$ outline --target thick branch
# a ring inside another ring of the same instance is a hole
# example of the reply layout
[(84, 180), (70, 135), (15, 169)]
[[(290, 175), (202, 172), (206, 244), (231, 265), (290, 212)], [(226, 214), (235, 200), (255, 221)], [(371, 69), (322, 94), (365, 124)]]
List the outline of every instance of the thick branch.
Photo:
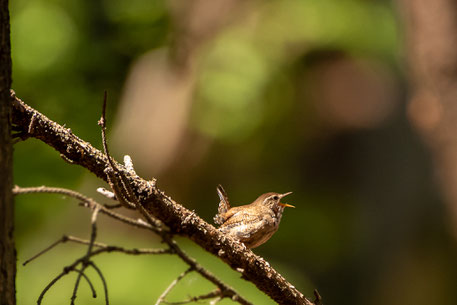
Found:
[[(147, 211), (167, 225), (172, 233), (188, 237), (207, 251), (219, 257), (234, 269), (242, 273), (243, 278), (255, 284), (258, 288), (280, 304), (301, 304), (312, 305), (313, 303), (287, 281), (263, 259), (257, 256), (253, 252), (237, 241), (230, 239), (192, 212), (174, 201), (157, 188), (155, 184), (145, 180), (125, 169), (123, 165), (116, 163), (118, 170), (123, 172), (136, 196)], [(30, 136), (41, 140), (54, 148), (65, 158), (88, 169), (100, 178), (107, 181), (105, 169), (109, 168), (108, 159), (104, 154), (76, 136), (71, 131), (54, 122), (24, 103), (12, 93), (13, 113), (13, 122), (24, 133), (31, 131)]]

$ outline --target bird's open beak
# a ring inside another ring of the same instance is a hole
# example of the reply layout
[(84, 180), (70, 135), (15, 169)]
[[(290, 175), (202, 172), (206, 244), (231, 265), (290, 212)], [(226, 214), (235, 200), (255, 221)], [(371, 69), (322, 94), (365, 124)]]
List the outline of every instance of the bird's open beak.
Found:
[[(278, 204), (284, 207), (290, 207), (295, 208), (295, 206), (288, 204), (279, 202), (281, 203)], [(286, 196), (290, 194), (292, 194), (292, 192), (288, 192), (280, 195), (281, 199)]]

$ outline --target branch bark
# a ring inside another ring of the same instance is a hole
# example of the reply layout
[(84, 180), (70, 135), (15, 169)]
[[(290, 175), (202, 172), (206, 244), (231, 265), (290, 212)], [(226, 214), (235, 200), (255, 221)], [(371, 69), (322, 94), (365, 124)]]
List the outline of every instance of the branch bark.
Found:
[(11, 105), (10, 101), (11, 71), (10, 34), (8, 0), (0, 0), (0, 304), (11, 305), (16, 304), (15, 293), (16, 257), (14, 238), (14, 208), (12, 190), (12, 163), (11, 122)]
[[(242, 278), (254, 283), (258, 289), (264, 292), (279, 304), (296, 304), (315, 305), (309, 300), (263, 259), (255, 254), (241, 243), (226, 236), (192, 212), (174, 201), (163, 192), (157, 188), (155, 181), (147, 181), (129, 171), (122, 164), (116, 163), (118, 169), (126, 176), (129, 184), (142, 205), (149, 213), (160, 220), (169, 227), (171, 233), (187, 237), (207, 251), (217, 256), (225, 262), (233, 269), (241, 273)], [(65, 160), (69, 160), (73, 163), (84, 167), (103, 180), (108, 181), (104, 170), (110, 166), (106, 155), (88, 143), (79, 138), (67, 129), (49, 119), (17, 98), (13, 91), (12, 95), (13, 115), (13, 122), (25, 137), (29, 136), (39, 139), (57, 150)]]

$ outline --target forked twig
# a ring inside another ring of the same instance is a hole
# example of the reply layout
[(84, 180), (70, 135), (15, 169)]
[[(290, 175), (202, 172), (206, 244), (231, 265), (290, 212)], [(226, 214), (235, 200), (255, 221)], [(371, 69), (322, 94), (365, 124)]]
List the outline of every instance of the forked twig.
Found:
[[(122, 247), (116, 246), (95, 242), (94, 246), (100, 248), (93, 251), (92, 256), (99, 254), (103, 252), (119, 252), (131, 255), (141, 255), (150, 254), (148, 255), (157, 254), (174, 254), (170, 249), (142, 249), (140, 248), (126, 249)], [(87, 245), (90, 241), (82, 239), (72, 236), (65, 236), (66, 240), (73, 242)]]
[[(93, 247), (99, 248), (90, 252), (90, 257), (107, 252), (119, 252), (131, 255), (142, 255), (146, 254), (150, 255), (159, 254), (173, 254), (172, 250), (168, 249), (126, 249), (121, 247), (108, 245), (101, 243), (93, 242)], [(57, 281), (70, 272), (73, 271), (77, 272), (88, 281), (94, 296), (95, 292), (92, 285), (82, 269), (81, 270), (76, 268), (80, 263), (84, 264), (84, 261), (88, 259), (86, 255), (76, 260), (70, 265), (64, 267), (62, 272), (58, 275), (44, 288), (39, 297), (37, 303), (40, 305), (45, 294)], [(91, 241), (82, 239), (76, 237), (64, 235), (64, 236), (41, 251), (36, 255), (26, 261), (24, 265), (30, 262), (36, 258), (52, 249), (60, 243), (69, 242), (67, 241), (88, 245), (92, 242)], [(93, 267), (100, 276), (101, 272), (92, 261), (88, 260), (87, 264)], [(101, 277), (102, 281), (107, 285), (102, 275)]]
[[(128, 198), (122, 190), (126, 188), (125, 187), (124, 178), (118, 179), (119, 172), (116, 164), (111, 157), (107, 143), (106, 134), (106, 113), (107, 95), (107, 91), (105, 91), (103, 101), (101, 117), (97, 124), (101, 127), (102, 141), (103, 149), (107, 158), (110, 167), (105, 169), (105, 173), (107, 174), (108, 181), (114, 193), (118, 199), (120, 203), (124, 205), (128, 208), (136, 208), (131, 202), (130, 198)], [(121, 187), (118, 183), (119, 179), (123, 184)]]
[(87, 197), (80, 193), (69, 189), (54, 187), (48, 187), (44, 186), (36, 187), (20, 187), (16, 185), (13, 189), (13, 194), (17, 195), (18, 194), (43, 193), (52, 193), (65, 195), (70, 197), (75, 198), (83, 202), (83, 205), (89, 208), (93, 208), (93, 206), (98, 206), (101, 212), (106, 215), (130, 225), (141, 228), (148, 229), (152, 231), (157, 233), (158, 228), (154, 227), (149, 224), (142, 221), (135, 220), (110, 210), (103, 205), (91, 198)]
[(49, 251), (60, 243), (64, 242), (62, 241), (64, 240), (60, 239), (53, 243), (49, 246), (33, 256), (25, 261), (23, 264), (23, 266), (27, 265), (27, 264), (45, 253)]
[(101, 271), (94, 263), (90, 261), (89, 263), (91, 267), (95, 269), (95, 270), (98, 274), (102, 282), (104, 288), (105, 300), (105, 304), (108, 305), (109, 305), (109, 301), (108, 292), (106, 281)]
[(159, 297), (155, 304), (156, 305), (158, 305), (165, 301), (166, 296), (167, 296), (172, 289), (177, 285), (177, 283), (189, 273), (194, 270), (192, 268), (188, 268), (188, 269), (181, 273), (178, 277), (173, 280), (170, 284)]
[(96, 222), (98, 214), (100, 210), (99, 206), (94, 206), (94, 207), (91, 219), (91, 234), (86, 255), (83, 257), (81, 270), (78, 273), (73, 292), (71, 299), (71, 305), (73, 305), (76, 298), (77, 292), (77, 291), (79, 287), (80, 280), (85, 270), (89, 264), (94, 265), (90, 260), (90, 259), (94, 245), (97, 233), (97, 229)]
[(92, 283), (88, 277), (82, 270), (77, 269), (73, 270), (81, 274), (82, 277), (86, 280), (89, 285), (92, 292), (92, 297), (95, 298), (97, 297), (96, 291)]
[[(97, 231), (96, 222), (99, 211), (105, 212), (109, 216), (127, 223), (145, 227), (142, 223), (124, 216), (120, 217), (118, 214), (106, 209), (100, 204), (96, 202), (92, 199), (74, 191), (60, 188), (52, 188), (43, 186), (31, 188), (22, 188), (15, 186), (13, 190), (13, 194), (38, 193), (54, 193), (67, 195), (78, 199), (86, 203), (88, 207), (93, 209), (91, 220), (91, 235), (90, 240), (85, 240), (70, 236), (64, 236), (29, 259), (25, 261), (23, 265), (25, 265), (52, 249), (59, 244), (70, 241), (82, 244), (88, 245), (88, 249), (85, 255), (77, 260), (72, 264), (64, 268), (62, 272), (51, 281), (43, 290), (36, 303), (41, 304), (43, 298), (46, 292), (60, 279), (71, 271), (77, 272), (78, 274), (71, 299), (71, 304), (74, 304), (81, 277), (86, 279), (92, 291), (93, 296), (96, 297), (95, 290), (91, 282), (85, 274), (84, 271), (87, 266), (93, 267), (99, 275), (104, 285), (105, 297), (106, 304), (109, 304), (107, 287), (106, 282), (101, 271), (89, 258), (104, 252), (112, 252), (114, 251), (137, 255), (140, 254), (168, 254), (172, 253), (172, 249), (125, 249), (121, 247), (108, 245), (95, 242)], [(76, 266), (81, 263), (82, 265), (81, 269), (77, 269)], [(147, 228), (152, 229), (148, 224)], [(99, 249), (94, 250), (95, 246)]]
[(76, 263), (76, 262), (72, 264), (72, 265), (64, 267), (63, 271), (61, 273), (48, 283), (48, 285), (43, 289), (38, 298), (37, 303), (39, 305), (40, 305), (44, 296), (49, 289), (61, 278), (67, 274), (75, 268), (75, 267), (79, 262)]
[[(127, 249), (122, 247), (111, 245), (103, 244), (105, 243), (94, 242), (94, 246), (99, 248), (91, 252), (91, 257), (98, 255), (102, 253), (118, 252), (130, 255), (145, 255), (168, 254), (173, 254), (174, 252), (170, 249), (151, 249), (147, 248), (145, 249), (137, 248)], [(25, 265), (29, 263), (43, 254), (47, 252), (56, 246), (61, 243), (72, 242), (87, 245), (91, 242), (88, 240), (81, 239), (77, 237), (67, 235), (63, 235), (60, 239), (53, 243), (49, 246), (24, 262), (23, 265)]]

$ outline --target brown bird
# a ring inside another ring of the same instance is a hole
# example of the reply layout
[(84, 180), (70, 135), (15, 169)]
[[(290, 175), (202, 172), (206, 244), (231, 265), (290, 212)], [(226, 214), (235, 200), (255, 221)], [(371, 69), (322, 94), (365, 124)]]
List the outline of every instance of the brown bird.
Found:
[(219, 230), (244, 243), (249, 248), (255, 248), (266, 242), (277, 230), (285, 207), (293, 207), (295, 206), (279, 202), (282, 198), (292, 193), (290, 192), (282, 194), (271, 192), (263, 194), (250, 204), (231, 208), (228, 198), (222, 186), (218, 185), (217, 190), (220, 200), (218, 212), (214, 218), (214, 222), (220, 226)]

